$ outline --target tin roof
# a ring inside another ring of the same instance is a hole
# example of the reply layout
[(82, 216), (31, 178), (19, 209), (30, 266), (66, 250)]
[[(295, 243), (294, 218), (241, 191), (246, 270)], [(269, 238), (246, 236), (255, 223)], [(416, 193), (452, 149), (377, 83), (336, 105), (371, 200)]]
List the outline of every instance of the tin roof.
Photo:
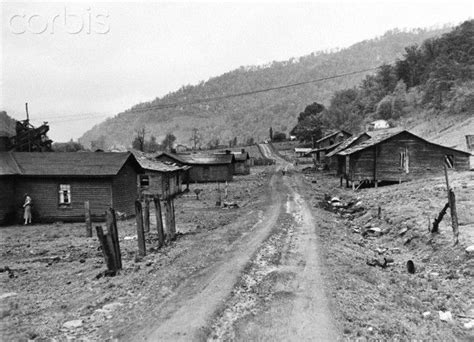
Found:
[(179, 154), (178, 156), (185, 164), (194, 165), (216, 165), (229, 164), (234, 163), (236, 159), (233, 154)]
[[(3, 155), (0, 159), (1, 164), (0, 169), (0, 174), (16, 174), (30, 176), (112, 176), (117, 174), (127, 161), (132, 158), (135, 163), (136, 161), (132, 154), (128, 152), (124, 153), (92, 152), (10, 152), (1, 154)], [(17, 168), (15, 169), (12, 159), (15, 163)], [(3, 156), (9, 153), (9, 157)]]

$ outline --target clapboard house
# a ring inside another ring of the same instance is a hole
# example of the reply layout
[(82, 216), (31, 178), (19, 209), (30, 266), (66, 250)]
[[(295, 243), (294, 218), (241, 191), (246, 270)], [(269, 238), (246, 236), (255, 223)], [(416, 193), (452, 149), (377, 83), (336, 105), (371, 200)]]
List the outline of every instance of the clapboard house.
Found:
[[(148, 156), (141, 152), (133, 151), (134, 156), (140, 165), (143, 172), (138, 177), (137, 183), (139, 193), (141, 198), (157, 196), (162, 199), (174, 197), (183, 192), (183, 185), (187, 171), (191, 168), (188, 166), (180, 166), (173, 162), (157, 160), (153, 159), (153, 155)], [(189, 184), (188, 182), (185, 189), (189, 189)]]
[(235, 160), (236, 160), (234, 155), (230, 153), (222, 154), (180, 154), (162, 153), (154, 157), (158, 160), (170, 162), (174, 163), (179, 166), (189, 166), (188, 176), (187, 181), (192, 182), (219, 182), (232, 181), (234, 173)]
[(0, 193), (0, 222), (4, 223), (10, 219), (17, 220), (21, 215), (24, 194), (28, 193), (33, 200), (33, 221), (78, 221), (84, 219), (84, 202), (89, 200), (92, 219), (103, 219), (105, 211), (110, 207), (127, 216), (134, 215), (134, 203), (137, 198), (137, 176), (142, 172), (139, 164), (131, 153), (80, 152), (74, 153), (37, 152), (33, 153), (25, 152), (2, 152), (0, 156), (0, 182), (3, 189)]
[(326, 169), (328, 169), (331, 174), (337, 175), (341, 175), (343, 171), (344, 161), (345, 163), (345, 158), (338, 153), (342, 151), (365, 141), (371, 138), (368, 133), (364, 133), (354, 136), (348, 138), (341, 143), (334, 149), (325, 156)]
[(345, 140), (352, 136), (352, 134), (343, 130), (339, 130), (331, 133), (316, 141), (315, 146), (308, 154), (312, 156), (313, 160), (318, 163), (324, 162), (326, 155), (333, 151), (335, 149)]
[(344, 158), (344, 163), (342, 167), (342, 176), (354, 186), (363, 182), (370, 182), (376, 185), (381, 181), (400, 182), (442, 174), (444, 162), (451, 168), (457, 170), (469, 170), (469, 153), (429, 142), (405, 130), (399, 131), (387, 130), (379, 133), (364, 141), (338, 153), (338, 155)]

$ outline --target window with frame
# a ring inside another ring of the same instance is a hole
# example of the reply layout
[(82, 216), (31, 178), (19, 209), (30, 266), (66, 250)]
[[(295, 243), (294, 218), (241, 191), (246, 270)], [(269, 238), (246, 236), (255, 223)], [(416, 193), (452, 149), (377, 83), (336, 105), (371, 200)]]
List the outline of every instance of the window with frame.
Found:
[(150, 184), (150, 180), (148, 175), (140, 175), (140, 187), (148, 187)]
[(60, 184), (59, 189), (59, 204), (62, 205), (71, 205), (71, 188), (70, 184)]

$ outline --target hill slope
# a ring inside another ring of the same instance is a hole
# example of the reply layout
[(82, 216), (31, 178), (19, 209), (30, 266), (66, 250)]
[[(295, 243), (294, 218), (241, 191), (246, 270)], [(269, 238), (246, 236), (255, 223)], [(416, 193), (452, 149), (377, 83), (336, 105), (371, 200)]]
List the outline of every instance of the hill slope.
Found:
[(266, 93), (214, 102), (158, 110), (149, 107), (153, 106), (217, 96), (306, 81), (378, 66), (385, 62), (389, 63), (401, 56), (406, 46), (420, 43), (427, 38), (439, 35), (449, 30), (449, 28), (435, 30), (391, 31), (378, 38), (361, 42), (339, 51), (330, 53), (316, 53), (296, 59), (254, 67), (242, 67), (194, 86), (186, 86), (161, 98), (157, 98), (150, 102), (139, 104), (92, 128), (80, 138), (80, 142), (89, 147), (92, 141), (103, 141), (106, 148), (115, 145), (126, 147), (130, 145), (136, 130), (144, 127), (149, 135), (155, 135), (159, 140), (167, 133), (171, 132), (176, 135), (179, 143), (190, 144), (191, 130), (197, 127), (202, 137), (201, 145), (204, 145), (213, 139), (225, 144), (232, 138), (237, 137), (239, 142), (244, 142), (251, 137), (259, 140), (267, 136), (269, 127), (287, 133), (296, 123), (296, 118), (308, 103), (316, 101), (327, 105), (334, 91), (358, 85), (366, 73)]

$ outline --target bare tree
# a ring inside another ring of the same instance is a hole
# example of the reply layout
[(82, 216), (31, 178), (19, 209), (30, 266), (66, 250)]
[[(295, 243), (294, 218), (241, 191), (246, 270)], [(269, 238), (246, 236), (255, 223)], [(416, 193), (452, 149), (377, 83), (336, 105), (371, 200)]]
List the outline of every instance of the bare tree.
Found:
[(145, 142), (146, 132), (144, 126), (136, 131), (136, 135), (132, 143), (132, 146), (133, 148), (143, 152), (145, 149)]
[(193, 144), (193, 150), (196, 150), (197, 145), (201, 142), (201, 136), (198, 129), (197, 128), (193, 128), (192, 131), (192, 137), (190, 139)]

